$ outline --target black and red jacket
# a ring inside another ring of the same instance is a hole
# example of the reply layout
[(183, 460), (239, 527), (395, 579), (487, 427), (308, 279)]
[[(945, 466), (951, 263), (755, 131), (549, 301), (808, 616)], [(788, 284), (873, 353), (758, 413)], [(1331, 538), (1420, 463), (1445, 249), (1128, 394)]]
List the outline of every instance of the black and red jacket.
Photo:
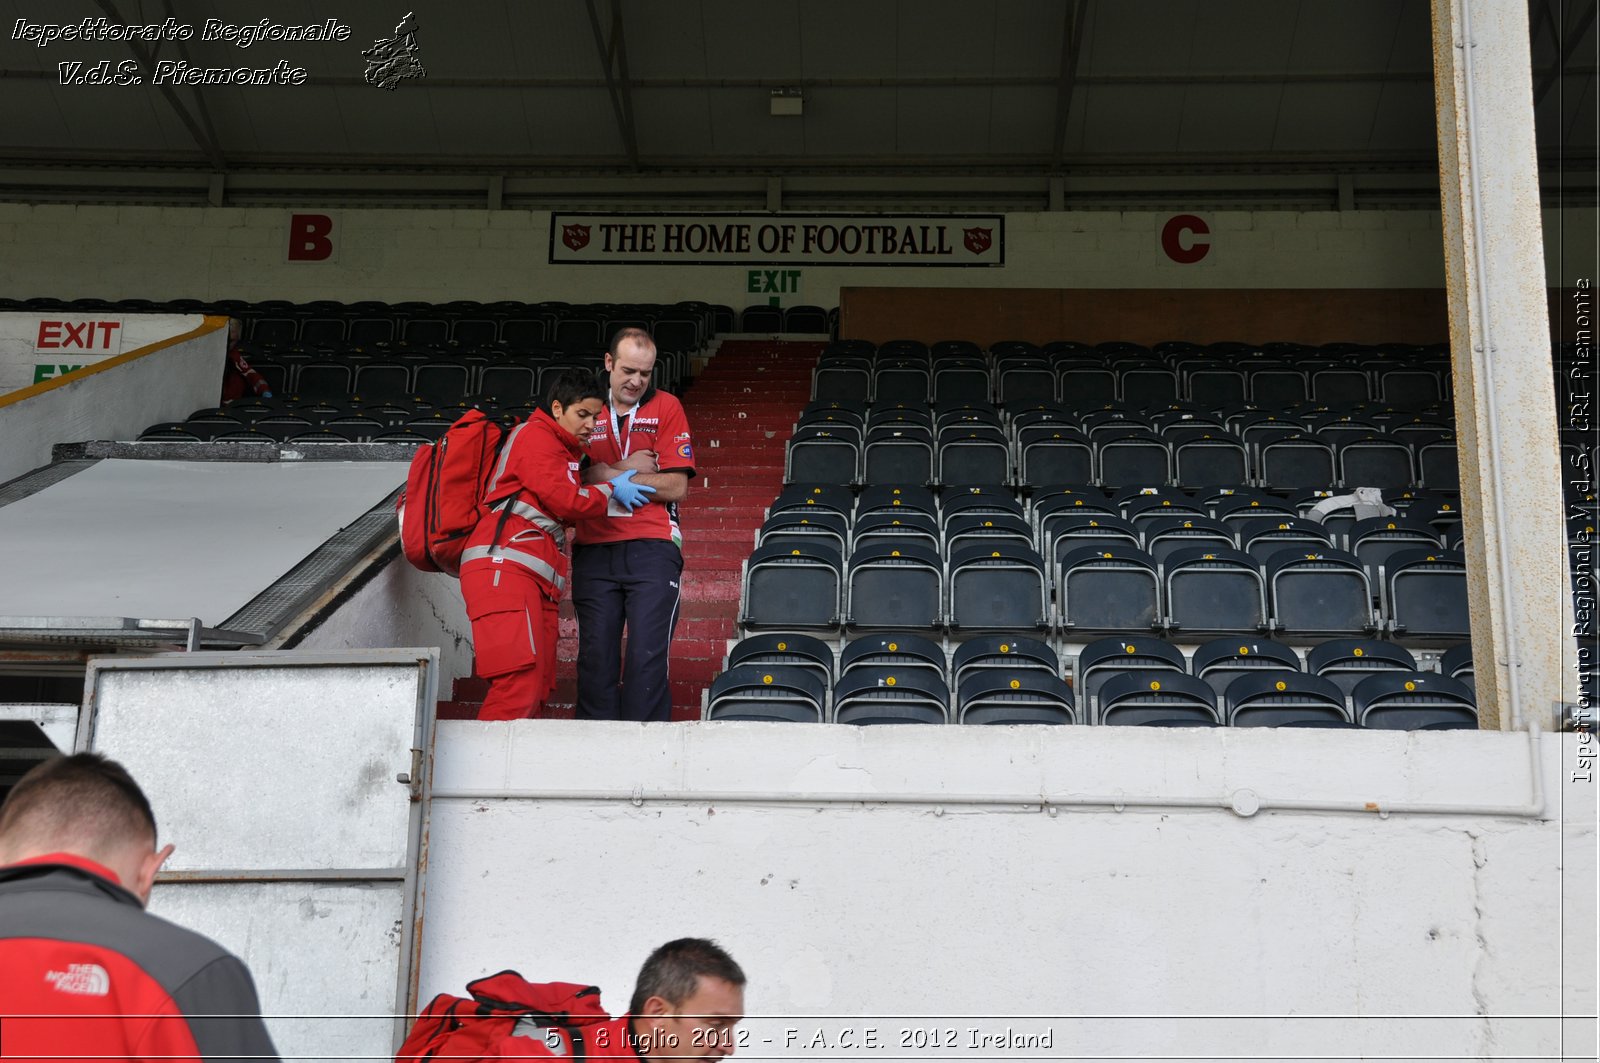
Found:
[(209, 1060), (277, 1060), (276, 1051), (263, 1023), (253, 982), (243, 963), (211, 940), (145, 912), (138, 898), (120, 885), (114, 872), (74, 854), (57, 853), (0, 867), (0, 1059), (57, 1058), (133, 1061), (181, 1058)]

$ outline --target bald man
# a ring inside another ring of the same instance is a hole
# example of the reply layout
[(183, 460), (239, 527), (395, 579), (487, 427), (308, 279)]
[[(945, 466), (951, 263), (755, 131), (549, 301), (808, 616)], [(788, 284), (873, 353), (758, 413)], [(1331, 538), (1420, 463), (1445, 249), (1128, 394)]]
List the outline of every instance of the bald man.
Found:
[(245, 964), (210, 940), (144, 912), (156, 875), (175, 847), (158, 847), (154, 817), (145, 795), (121, 765), (93, 753), (47, 760), (23, 776), (0, 807), (0, 1047), (5, 1056), (141, 1061), (162, 1059), (277, 1060), (276, 1051), (261, 1020), (255, 988)]

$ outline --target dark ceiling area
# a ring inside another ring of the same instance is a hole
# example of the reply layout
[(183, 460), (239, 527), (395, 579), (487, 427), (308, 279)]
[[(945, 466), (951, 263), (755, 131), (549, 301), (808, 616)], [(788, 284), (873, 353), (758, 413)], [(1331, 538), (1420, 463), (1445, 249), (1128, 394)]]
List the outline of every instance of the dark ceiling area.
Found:
[[(226, 0), (0, 0), (7, 35), (1, 47), (0, 197), (25, 200), (268, 203), (324, 200), (392, 205), (588, 206), (643, 202), (744, 207), (855, 206), (1128, 207), (1187, 195), (1186, 203), (1302, 209), (1350, 196), (1358, 206), (1438, 205), (1429, 3), (1422, 0), (555, 0), (275, 2), (266, 20), (278, 27), (334, 24), (345, 40), (242, 40), (263, 21), (261, 9)], [(1528, 0), (1532, 90), (1546, 194), (1594, 194), (1596, 0)], [(18, 26), (76, 26), (83, 20), (192, 27), (188, 40), (36, 40)], [(390, 90), (369, 82), (363, 50), (389, 38), (410, 9), (414, 63)], [(249, 78), (256, 69), (285, 84), (188, 84), (186, 78)], [(139, 84), (92, 84), (95, 70), (141, 79)]]

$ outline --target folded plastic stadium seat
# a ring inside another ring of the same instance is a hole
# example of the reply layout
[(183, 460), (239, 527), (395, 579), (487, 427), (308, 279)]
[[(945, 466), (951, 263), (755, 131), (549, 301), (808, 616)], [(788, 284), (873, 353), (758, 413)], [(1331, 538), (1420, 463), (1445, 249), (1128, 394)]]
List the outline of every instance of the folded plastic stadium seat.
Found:
[(997, 425), (967, 422), (945, 425), (936, 435), (935, 481), (944, 484), (977, 483), (1009, 483), (1011, 476), (1011, 446), (1006, 432)]
[(1230, 726), (1336, 726), (1351, 723), (1351, 717), (1343, 692), (1327, 679), (1295, 670), (1267, 669), (1242, 675), (1232, 681), (1226, 691), (1227, 721)]
[(1439, 531), (1420, 519), (1397, 515), (1389, 517), (1375, 517), (1357, 521), (1352, 524), (1346, 536), (1350, 551), (1359, 557), (1376, 587), (1379, 571), (1395, 553), (1404, 550), (1440, 550), (1444, 545)]
[(951, 627), (966, 630), (1018, 630), (1031, 628), (1046, 630), (1051, 626), (1045, 563), (1031, 546), (1011, 541), (988, 540), (954, 548), (949, 563), (948, 621)]
[(739, 331), (747, 333), (778, 333), (784, 331), (783, 312), (781, 308), (760, 304), (746, 306), (740, 314)]
[(1411, 672), (1416, 670), (1416, 662), (1409, 651), (1395, 643), (1369, 639), (1348, 638), (1331, 640), (1313, 647), (1307, 654), (1307, 671), (1332, 681), (1347, 698), (1357, 685), (1375, 673), (1389, 671)]
[(950, 484), (945, 487), (940, 499), (941, 517), (946, 521), (958, 515), (995, 514), (1025, 518), (1026, 508), (1009, 487), (1000, 481), (982, 482), (959, 482)]
[(840, 515), (849, 520), (855, 507), (855, 499), (847, 486), (809, 483), (788, 484), (769, 507), (769, 516), (795, 509), (806, 511), (829, 511)]
[(359, 366), (355, 372), (354, 393), (367, 403), (384, 402), (411, 397), (411, 367), (398, 362), (371, 362)]
[(1148, 518), (1142, 522), (1143, 548), (1160, 562), (1165, 562), (1175, 551), (1195, 547), (1203, 547), (1210, 550), (1236, 551), (1238, 546), (1232, 529), (1213, 518), (1191, 514)]
[(1373, 606), (1373, 587), (1356, 556), (1336, 550), (1305, 552), (1290, 548), (1271, 555), (1266, 562), (1270, 611), (1274, 627), (1289, 636), (1341, 636), (1358, 637), (1375, 633), (1381, 621)]
[(1140, 549), (1092, 547), (1070, 551), (1060, 559), (1060, 580), (1057, 587), (1056, 624), (1062, 630), (1076, 633), (1149, 631), (1159, 626), (1162, 615), (1159, 603), (1159, 579), (1155, 559)]
[(1063, 407), (1077, 411), (1089, 411), (1118, 402), (1117, 374), (1098, 357), (1090, 358), (1065, 358), (1053, 363), (1055, 382), (1052, 392), (1040, 394), (1045, 399), (1051, 394), (1057, 396)]
[(792, 333), (824, 334), (830, 331), (826, 311), (818, 306), (798, 305), (784, 309), (782, 331)]
[(1190, 663), (1191, 674), (1207, 683), (1217, 695), (1219, 706), (1227, 707), (1226, 690), (1233, 681), (1243, 675), (1267, 671), (1301, 671), (1301, 660), (1293, 649), (1283, 644), (1260, 638), (1243, 638), (1235, 636), (1223, 636), (1201, 644), (1195, 650)]
[(310, 344), (333, 344), (342, 345), (346, 342), (347, 322), (341, 317), (310, 317), (301, 322), (298, 338), (301, 343)]
[(294, 343), (298, 339), (300, 322), (296, 318), (286, 317), (268, 317), (264, 316), (246, 320), (248, 338), (253, 344), (261, 346), (286, 346)]
[(868, 433), (877, 428), (918, 428), (933, 432), (934, 418), (932, 412), (925, 403), (887, 402), (876, 402), (869, 408), (865, 427)]
[(1053, 400), (1057, 398), (1056, 385), (1056, 372), (1047, 358), (1041, 355), (1012, 355), (996, 359), (993, 373), (995, 401), (1003, 405)]
[(1367, 401), (1371, 398), (1371, 380), (1366, 372), (1355, 366), (1329, 366), (1310, 373), (1311, 398), (1319, 402), (1332, 404)]
[(1389, 437), (1373, 435), (1341, 442), (1336, 449), (1336, 461), (1339, 481), (1347, 490), (1359, 487), (1374, 487), (1388, 489), (1402, 489), (1412, 486), (1417, 479), (1413, 453), (1405, 442)]
[(1415, 443), (1418, 468), (1418, 485), (1424, 489), (1457, 492), (1460, 488), (1458, 444), (1454, 433), (1443, 433), (1428, 437), (1419, 437)]
[(395, 323), (391, 318), (363, 317), (350, 320), (347, 341), (354, 347), (363, 348), (392, 343), (396, 337)]
[(198, 443), (206, 440), (201, 434), (185, 429), (181, 422), (167, 422), (153, 425), (145, 429), (136, 439), (140, 442), (179, 442)]
[(1475, 672), (1473, 661), (1472, 647), (1470, 643), (1462, 643), (1450, 649), (1443, 654), (1439, 662), (1439, 669), (1441, 674), (1460, 681), (1470, 689), (1475, 690)]
[(940, 358), (933, 363), (932, 370), (933, 403), (940, 408), (954, 404), (988, 402), (991, 396), (990, 376), (987, 364), (980, 357)]
[(838, 427), (809, 426), (797, 429), (787, 444), (784, 483), (815, 482), (850, 484), (858, 482), (861, 474), (862, 450), (859, 436), (852, 426), (842, 425)]
[(1061, 586), (1061, 562), (1067, 554), (1081, 549), (1143, 549), (1143, 540), (1139, 529), (1123, 519), (1102, 513), (1083, 513), (1064, 509), (1045, 516), (1040, 521), (1037, 540), (1041, 553), (1052, 566), (1052, 586)]
[(841, 677), (856, 669), (869, 668), (885, 668), (903, 674), (920, 671), (942, 683), (947, 682), (948, 673), (946, 657), (942, 648), (924, 635), (907, 632), (894, 632), (859, 636), (846, 643), (839, 657), (839, 673)]
[(920, 545), (877, 542), (853, 549), (847, 569), (846, 586), (846, 626), (853, 628), (938, 629), (943, 625), (942, 565), (938, 553)]
[(1377, 397), (1386, 403), (1405, 408), (1415, 408), (1442, 401), (1446, 396), (1443, 380), (1437, 370), (1420, 366), (1402, 366), (1380, 370), (1377, 375)]
[(1119, 503), (1123, 516), (1143, 532), (1152, 521), (1175, 518), (1209, 518), (1209, 513), (1204, 505), (1175, 488), (1157, 487), (1149, 489), (1132, 488), (1114, 495), (1114, 501)]
[(900, 403), (925, 405), (929, 402), (931, 391), (931, 368), (925, 360), (908, 358), (885, 358), (880, 355), (872, 364), (872, 396), (875, 403)]
[(1173, 482), (1173, 459), (1171, 449), (1155, 432), (1147, 432), (1129, 433), (1106, 439), (1095, 436), (1098, 482), (1111, 487), (1138, 485), (1163, 485)]
[(741, 721), (819, 723), (824, 722), (826, 707), (826, 688), (817, 675), (802, 668), (775, 664), (733, 666), (716, 678), (711, 685), (704, 719), (708, 721)]
[(1311, 488), (1324, 488), (1337, 483), (1333, 446), (1325, 441), (1307, 433), (1299, 433), (1262, 443), (1257, 451), (1256, 465), (1261, 482), (1279, 490), (1297, 490)]
[[(847, 557), (852, 540), (850, 524), (846, 516), (832, 511), (813, 507), (809, 509), (788, 509), (775, 512), (764, 521), (757, 533), (757, 546), (805, 546), (813, 542), (819, 542), (833, 549), (842, 557)], [(929, 540), (932, 544), (937, 545), (937, 528), (932, 528)]]
[(838, 627), (840, 617), (842, 560), (836, 551), (821, 542), (801, 545), (763, 546), (754, 550), (746, 562), (743, 578), (740, 626), (744, 628), (788, 628), (831, 629)]
[(272, 415), (256, 419), (250, 427), (254, 430), (264, 433), (281, 442), (303, 433), (313, 431), (320, 426), (306, 418), (287, 415)]
[(1279, 363), (1254, 365), (1246, 372), (1250, 400), (1268, 408), (1282, 408), (1292, 403), (1303, 402), (1308, 398), (1308, 383), (1305, 373), (1297, 368)]
[(958, 689), (956, 723), (970, 725), (1071, 725), (1078, 722), (1074, 706), (1072, 688), (1058, 677), (1033, 669), (984, 669), (969, 673)]
[(1143, 409), (1158, 408), (1179, 399), (1179, 385), (1177, 375), (1171, 368), (1157, 361), (1140, 362), (1130, 361), (1116, 365), (1119, 401), (1131, 407)]
[(296, 396), (303, 402), (324, 400), (342, 402), (351, 397), (353, 375), (350, 365), (344, 362), (324, 361), (314, 361), (301, 364), (295, 377), (294, 387)]
[(814, 401), (838, 401), (854, 403), (865, 403), (871, 400), (872, 363), (869, 357), (840, 354), (823, 354), (814, 369), (811, 397)]
[(1243, 484), (1252, 477), (1247, 448), (1239, 440), (1219, 430), (1215, 433), (1203, 433), (1173, 444), (1174, 466), (1174, 477), (1177, 483), (1186, 485)]
[(498, 364), (488, 366), (481, 370), (478, 389), (481, 394), (493, 397), (503, 405), (509, 405), (527, 402), (533, 394), (536, 378), (535, 370), (531, 366), (518, 364)]
[(549, 341), (546, 321), (541, 317), (520, 317), (506, 320), (501, 325), (501, 341), (513, 352), (522, 352), (541, 348)]
[(1188, 362), (1183, 369), (1181, 394), (1191, 401), (1214, 408), (1221, 408), (1230, 404), (1247, 401), (1248, 394), (1247, 382), (1242, 370), (1225, 362), (1212, 359), (1202, 359)]
[(1086, 484), (1052, 484), (1038, 488), (1032, 496), (1031, 519), (1038, 531), (1038, 538), (1041, 546), (1050, 542), (1050, 526), (1052, 522), (1069, 514), (1111, 516), (1122, 520), (1121, 507), (1112, 502), (1100, 488)]
[(897, 513), (906, 510), (914, 510), (936, 516), (938, 509), (937, 501), (932, 491), (920, 484), (877, 482), (868, 484), (862, 491), (855, 504), (856, 519), (877, 512)]
[(603, 322), (597, 317), (581, 316), (561, 318), (556, 324), (552, 336), (555, 345), (568, 353), (600, 349), (604, 347)]
[(1080, 649), (1073, 663), (1073, 683), (1078, 704), (1086, 722), (1099, 722), (1100, 689), (1106, 681), (1114, 676), (1133, 673), (1178, 674), (1188, 670), (1182, 650), (1160, 638), (1149, 634), (1111, 636), (1090, 642)]
[(1025, 486), (1038, 488), (1053, 484), (1078, 483), (1087, 484), (1093, 481), (1095, 472), (1093, 445), (1089, 437), (1072, 424), (1068, 415), (1059, 411), (1029, 411), (1013, 416), (1018, 482)]
[(852, 541), (855, 547), (882, 544), (900, 545), (905, 544), (916, 545), (938, 553), (942, 545), (939, 525), (933, 516), (916, 510), (906, 510), (898, 512), (873, 512), (857, 518), (852, 531)]
[(1413, 730), (1478, 729), (1478, 713), (1473, 692), (1462, 682), (1442, 675), (1426, 672), (1387, 672), (1371, 676), (1356, 686), (1352, 693), (1356, 721), (1363, 727), (1378, 729)]
[(933, 479), (934, 441), (931, 432), (924, 428), (887, 426), (869, 429), (863, 450), (863, 478), (866, 483), (929, 483)]
[(963, 642), (955, 648), (951, 662), (951, 687), (957, 690), (975, 673), (986, 670), (1000, 670), (1008, 674), (1023, 670), (1032, 670), (1060, 679), (1062, 672), (1056, 652), (1047, 644), (1034, 638), (1013, 633), (976, 636)]
[(1262, 564), (1277, 553), (1286, 550), (1295, 550), (1302, 553), (1321, 553), (1335, 548), (1334, 539), (1325, 526), (1315, 521), (1291, 517), (1268, 518), (1235, 523), (1244, 550)]
[(1389, 630), (1396, 636), (1461, 639), (1470, 637), (1465, 557), (1459, 552), (1440, 549), (1408, 550), (1392, 553), (1382, 570)]
[(490, 318), (476, 317), (458, 318), (453, 324), (451, 330), (451, 340), (461, 346), (469, 346), (492, 345), (498, 342), (500, 323)]
[(907, 671), (880, 667), (860, 667), (840, 676), (834, 687), (833, 696), (834, 723), (854, 725), (906, 724), (943, 724), (949, 721), (949, 693), (945, 682), (933, 678), (929, 672), (919, 669)]
[(1248, 410), (1224, 412), (1227, 425), (1247, 446), (1258, 450), (1265, 443), (1305, 433), (1304, 422), (1281, 408), (1264, 409), (1252, 403)]
[(1253, 557), (1238, 550), (1200, 546), (1182, 548), (1171, 553), (1162, 565), (1163, 591), (1166, 613), (1163, 626), (1171, 632), (1182, 632), (1185, 637), (1218, 633), (1248, 634), (1265, 631), (1267, 627), (1266, 587), (1263, 572)]
[(1120, 673), (1107, 678), (1099, 689), (1098, 723), (1109, 726), (1200, 725), (1217, 725), (1222, 722), (1212, 690), (1206, 683), (1181, 672), (1132, 671)]
[[(462, 361), (439, 361), (424, 363), (417, 366), (411, 390), (418, 397), (440, 406), (460, 403), (470, 389), (471, 367)], [(365, 372), (371, 367), (363, 367), (357, 374), (357, 385), (359, 390)]]
[(972, 510), (954, 511), (946, 509), (943, 516), (942, 529), (943, 553), (948, 556), (961, 547), (977, 544), (1009, 543), (1033, 549), (1034, 544), (1033, 527), (1019, 514)]
[(831, 692), (835, 674), (834, 652), (827, 643), (810, 635), (794, 632), (774, 632), (749, 636), (741, 640), (729, 651), (726, 667), (730, 669), (741, 666), (767, 667), (776, 665), (808, 671), (816, 677), (824, 692)]

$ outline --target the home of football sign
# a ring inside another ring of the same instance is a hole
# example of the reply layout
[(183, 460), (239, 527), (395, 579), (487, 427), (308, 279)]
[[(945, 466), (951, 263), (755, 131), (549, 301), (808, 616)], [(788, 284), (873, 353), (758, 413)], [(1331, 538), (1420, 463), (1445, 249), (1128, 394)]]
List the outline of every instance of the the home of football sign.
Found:
[(551, 215), (550, 262), (563, 264), (796, 265), (847, 264), (853, 266), (995, 266), (1004, 265), (1004, 218), (1000, 215), (883, 215), (556, 213)]

